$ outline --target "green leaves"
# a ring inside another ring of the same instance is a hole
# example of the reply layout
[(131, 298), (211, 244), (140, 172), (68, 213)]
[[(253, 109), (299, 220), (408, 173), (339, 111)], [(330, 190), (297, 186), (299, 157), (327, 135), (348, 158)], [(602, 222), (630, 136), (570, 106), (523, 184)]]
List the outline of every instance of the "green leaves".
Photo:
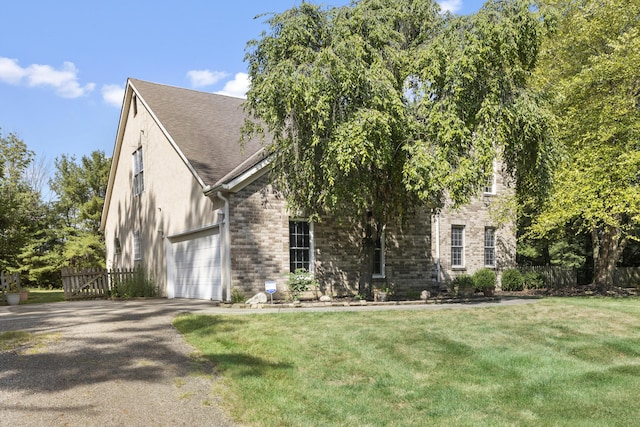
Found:
[(557, 136), (565, 155), (557, 170), (551, 196), (537, 222), (531, 229), (539, 235), (546, 235), (569, 224), (578, 232), (591, 234), (594, 240), (594, 257), (596, 261), (596, 279), (600, 284), (611, 285), (611, 275), (607, 273), (617, 261), (627, 240), (636, 238), (640, 216), (640, 194), (638, 177), (640, 153), (640, 108), (640, 72), (637, 65), (640, 61), (640, 2), (629, 0), (583, 1), (547, 0), (542, 2), (542, 9), (555, 14), (558, 18), (554, 33), (545, 41), (541, 58), (541, 66), (536, 74), (538, 87), (551, 102), (554, 112), (559, 119)]
[(549, 126), (543, 125), (548, 115), (539, 98), (528, 94), (526, 83), (535, 64), (544, 25), (539, 14), (530, 10), (527, 2), (514, 0), (489, 2), (475, 17), (460, 17), (440, 14), (436, 3), (429, 0), (363, 0), (344, 7), (326, 9), (305, 3), (269, 18), (270, 31), (248, 44), (246, 57), (252, 82), (245, 107), (251, 117), (243, 131), (258, 134), (264, 128), (273, 136), (274, 176), (293, 210), (317, 216), (329, 213), (344, 217), (361, 217), (369, 211), (381, 225), (403, 214), (418, 202), (441, 207), (447, 197), (460, 205), (479, 192), (496, 157), (502, 154), (508, 171), (523, 181), (536, 181), (546, 159), (537, 155), (548, 142)]

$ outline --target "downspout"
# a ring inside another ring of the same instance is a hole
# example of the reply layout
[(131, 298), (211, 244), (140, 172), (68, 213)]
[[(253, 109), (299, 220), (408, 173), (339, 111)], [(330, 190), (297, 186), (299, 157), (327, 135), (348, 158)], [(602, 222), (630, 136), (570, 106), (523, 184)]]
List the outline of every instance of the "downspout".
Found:
[(440, 283), (441, 271), (441, 266), (440, 243), (440, 215), (439, 210), (435, 216), (435, 223), (436, 245), (436, 283), (439, 287)]
[(221, 191), (217, 191), (217, 197), (224, 202), (224, 211), (222, 241), (221, 265), (223, 265), (222, 284), (224, 288), (226, 284), (226, 302), (231, 302), (231, 274), (230, 251), (230, 229), (229, 206), (229, 200), (223, 196)]

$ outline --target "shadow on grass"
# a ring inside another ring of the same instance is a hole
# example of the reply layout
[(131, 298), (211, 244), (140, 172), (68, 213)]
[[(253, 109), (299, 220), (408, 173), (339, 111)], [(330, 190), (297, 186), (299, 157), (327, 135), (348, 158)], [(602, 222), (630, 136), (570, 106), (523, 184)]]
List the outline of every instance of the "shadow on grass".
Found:
[(289, 363), (277, 362), (279, 363), (270, 362), (264, 359), (241, 353), (225, 353), (219, 354), (205, 353), (204, 356), (210, 361), (216, 365), (218, 371), (222, 373), (228, 373), (236, 377), (260, 377), (267, 374), (273, 375), (274, 370), (279, 370), (286, 371), (292, 369), (293, 365)]
[[(203, 356), (215, 365), (218, 372), (225, 373), (235, 376), (248, 377), (248, 376), (259, 377), (275, 370), (289, 370), (294, 366), (290, 363), (274, 362), (245, 353), (233, 352), (230, 348), (230, 352), (203, 352)], [(248, 321), (238, 316), (232, 320), (215, 316), (197, 315), (183, 315), (177, 317), (172, 324), (185, 336), (202, 337), (215, 341), (215, 335), (226, 334), (242, 334), (243, 327)]]

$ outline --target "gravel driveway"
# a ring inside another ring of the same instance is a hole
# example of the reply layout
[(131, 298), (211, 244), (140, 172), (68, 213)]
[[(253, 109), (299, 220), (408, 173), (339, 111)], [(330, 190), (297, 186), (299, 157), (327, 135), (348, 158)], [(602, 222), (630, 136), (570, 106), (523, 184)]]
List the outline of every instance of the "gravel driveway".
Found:
[(171, 319), (180, 312), (207, 312), (213, 305), (202, 301), (157, 300), (119, 302), (109, 301), (87, 301), (11, 307), (0, 307), (0, 331), (27, 330), (47, 336), (44, 342), (30, 348), (0, 352), (0, 426), (233, 426), (220, 409), (212, 390), (212, 382), (216, 381), (212, 365), (189, 357), (193, 350), (171, 325)]

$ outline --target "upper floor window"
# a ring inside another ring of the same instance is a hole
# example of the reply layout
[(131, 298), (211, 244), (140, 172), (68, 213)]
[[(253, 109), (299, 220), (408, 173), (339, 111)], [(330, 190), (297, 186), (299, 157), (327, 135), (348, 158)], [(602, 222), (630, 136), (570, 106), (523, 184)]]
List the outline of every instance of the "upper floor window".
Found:
[(484, 234), (484, 265), (487, 267), (495, 267), (496, 263), (496, 247), (495, 228), (487, 227), (486, 226)]
[(133, 154), (133, 194), (136, 195), (141, 194), (144, 190), (144, 172), (143, 151), (141, 146)]
[(452, 225), (451, 230), (451, 267), (464, 267), (464, 226)]
[(494, 161), (492, 168), (491, 174), (488, 176), (486, 181), (484, 184), (483, 189), (483, 193), (486, 194), (495, 194), (496, 192), (496, 187), (495, 189), (496, 180), (495, 163)]
[(496, 175), (492, 174), (487, 178), (487, 180), (484, 186), (483, 192), (486, 194), (494, 194), (495, 192), (495, 176)]
[(289, 237), (290, 259), (290, 272), (293, 272), (298, 269), (302, 268), (310, 272), (311, 250), (312, 237), (310, 224), (306, 221), (293, 221), (293, 220), (289, 222)]

